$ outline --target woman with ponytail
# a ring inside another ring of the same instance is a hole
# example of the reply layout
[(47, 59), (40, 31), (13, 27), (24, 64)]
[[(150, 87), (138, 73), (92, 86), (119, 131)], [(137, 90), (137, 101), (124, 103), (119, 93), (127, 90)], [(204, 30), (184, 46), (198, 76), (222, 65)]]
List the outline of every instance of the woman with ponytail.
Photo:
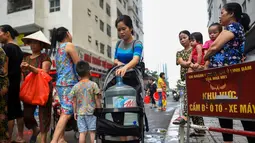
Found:
[(26, 142), (23, 138), (24, 121), (23, 120), (23, 112), (21, 108), (21, 104), (19, 96), (20, 90), (21, 72), (20, 65), (23, 59), (23, 54), (19, 46), (14, 43), (14, 39), (19, 35), (19, 33), (9, 25), (4, 25), (0, 26), (0, 43), (4, 44), (3, 48), (6, 54), (7, 59), (8, 63), (8, 74), (9, 84), (7, 96), (7, 106), (8, 114), (7, 112), (8, 120), (8, 129), (10, 138), (9, 143), (11, 140), (13, 129), (15, 124), (15, 120), (17, 120), (18, 134), (17, 139), (16, 137), (16, 142)]
[(75, 70), (75, 66), (79, 60), (78, 53), (76, 52), (74, 44), (72, 44), (72, 37), (71, 35), (66, 28), (62, 27), (55, 29), (54, 27), (51, 40), (51, 49), (50, 54), (51, 54), (55, 55), (56, 59), (56, 63), (57, 77), (56, 86), (57, 92), (59, 97), (62, 110), (61, 111), (61, 115), (56, 127), (55, 131), (53, 136), (52, 143), (65, 142), (64, 137), (64, 133), (66, 124), (73, 114), (72, 99), (69, 94), (73, 86), (78, 82), (78, 78), (77, 74)]
[[(243, 57), (244, 53), (245, 33), (245, 32), (249, 30), (249, 27), (250, 19), (248, 15), (244, 13), (242, 13), (242, 7), (237, 3), (226, 3), (221, 11), (221, 15), (220, 20), (222, 26), (225, 26), (225, 30), (223, 30), (210, 47), (204, 58), (206, 59), (204, 60), (209, 60), (210, 62), (209, 68), (216, 68), (231, 65), (238, 64), (242, 62)], [(220, 125), (223, 128), (228, 128), (232, 129), (233, 127), (233, 120), (229, 119), (219, 119)], [(255, 122), (249, 121), (241, 121), (243, 125), (244, 130), (251, 131), (255, 131)], [(233, 134), (229, 134), (223, 133), (223, 139), (225, 143), (232, 143), (233, 141)], [(255, 143), (255, 138), (253, 137), (247, 137), (248, 142), (251, 143)]]

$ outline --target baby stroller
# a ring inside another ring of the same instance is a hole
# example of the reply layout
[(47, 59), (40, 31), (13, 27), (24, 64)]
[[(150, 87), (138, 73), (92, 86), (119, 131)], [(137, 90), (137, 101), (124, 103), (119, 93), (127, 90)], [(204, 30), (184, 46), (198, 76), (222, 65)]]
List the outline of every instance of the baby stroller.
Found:
[[(121, 108), (106, 108), (106, 102), (105, 93), (109, 87), (115, 85), (116, 79), (115, 73), (117, 69), (121, 67), (122, 66), (116, 66), (118, 67), (113, 67), (108, 73), (106, 76), (102, 92), (104, 99), (103, 109), (96, 109), (95, 112), (95, 116), (97, 116), (96, 138), (97, 142), (98, 143), (119, 143), (123, 142), (128, 143), (144, 143), (144, 131), (149, 131), (148, 125), (148, 121), (146, 116), (144, 107), (143, 98), (145, 95), (144, 87), (143, 78), (142, 74), (139, 69), (135, 68), (127, 71), (126, 75), (123, 77), (123, 80), (124, 84), (131, 86), (135, 89), (137, 93), (136, 97), (137, 107)], [(125, 113), (136, 113), (137, 115), (137, 119), (138, 125), (125, 125), (121, 123), (114, 122), (114, 119), (113, 114), (123, 114), (123, 116), (127, 116), (126, 115)], [(121, 141), (117, 138), (121, 136), (126, 136), (124, 137), (130, 136), (133, 138), (127, 141)], [(107, 114), (111, 114), (113, 119), (113, 121), (106, 119)], [(131, 79), (129, 83), (125, 83), (125, 82), (124, 78), (126, 77), (126, 79)], [(112, 139), (116, 136), (117, 140)]]
[[(53, 91), (53, 101), (52, 105), (53, 109), (53, 123), (51, 129), (51, 138), (52, 138), (58, 121), (60, 117), (61, 111), (61, 105), (59, 101), (58, 96), (57, 97), (56, 92)], [(79, 138), (79, 134), (76, 119), (75, 121), (73, 114), (71, 118), (68, 122), (66, 126), (65, 131), (72, 131), (73, 129), (74, 133), (74, 138), (78, 140)]]

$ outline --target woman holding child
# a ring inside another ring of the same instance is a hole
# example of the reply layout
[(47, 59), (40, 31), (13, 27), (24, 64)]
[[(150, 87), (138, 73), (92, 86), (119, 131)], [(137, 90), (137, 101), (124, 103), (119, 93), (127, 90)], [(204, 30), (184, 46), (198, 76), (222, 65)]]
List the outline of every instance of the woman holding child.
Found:
[[(241, 63), (243, 58), (244, 48), (243, 44), (245, 43), (245, 32), (250, 29), (249, 28), (250, 19), (248, 15), (246, 13), (242, 13), (242, 7), (237, 3), (228, 3), (222, 8), (221, 13), (220, 22), (222, 26), (225, 26), (225, 30), (223, 30), (212, 44), (205, 55), (204, 60), (208, 61), (209, 59), (209, 68), (215, 68), (232, 65)], [(229, 119), (219, 119), (220, 125), (223, 128), (228, 128), (232, 129), (233, 127), (233, 120)], [(241, 121), (245, 130), (251, 131), (255, 131), (255, 123), (250, 121)], [(225, 143), (232, 143), (233, 141), (233, 136), (234, 135), (230, 134), (223, 133), (223, 139)], [(255, 138), (253, 137), (247, 137), (249, 143), (253, 143), (255, 142)]]

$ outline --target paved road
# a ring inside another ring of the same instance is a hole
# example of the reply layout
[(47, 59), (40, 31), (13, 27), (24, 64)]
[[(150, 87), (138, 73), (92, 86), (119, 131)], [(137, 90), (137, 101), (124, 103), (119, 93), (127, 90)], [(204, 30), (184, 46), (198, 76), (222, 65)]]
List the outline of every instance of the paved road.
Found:
[(171, 95), (167, 98), (167, 108), (165, 112), (158, 111), (158, 110), (154, 108), (152, 109), (148, 106), (150, 105), (146, 105), (146, 111), (148, 118), (149, 122), (150, 130), (149, 132), (145, 134), (145, 142), (148, 143), (160, 143), (164, 141), (165, 134), (167, 129), (168, 129), (169, 124), (174, 112), (174, 111), (178, 104), (178, 102), (173, 101)]
[[(150, 131), (145, 133), (145, 142), (148, 143), (160, 143), (164, 141), (165, 134), (168, 127), (171, 119), (173, 115), (174, 111), (178, 104), (178, 102), (173, 101), (171, 95), (170, 95), (167, 100), (168, 100), (167, 105), (167, 110), (164, 112), (158, 111), (158, 110), (154, 108), (150, 108), (150, 105), (145, 105), (145, 108), (147, 115), (149, 123)], [(76, 143), (77, 141), (74, 136), (74, 132), (72, 131), (68, 131), (70, 132), (65, 132), (65, 138), (68, 143)], [(24, 131), (25, 139), (28, 143), (29, 141), (29, 139), (32, 133), (31, 131), (26, 130)], [(50, 143), (50, 139), (49, 137), (49, 141)]]

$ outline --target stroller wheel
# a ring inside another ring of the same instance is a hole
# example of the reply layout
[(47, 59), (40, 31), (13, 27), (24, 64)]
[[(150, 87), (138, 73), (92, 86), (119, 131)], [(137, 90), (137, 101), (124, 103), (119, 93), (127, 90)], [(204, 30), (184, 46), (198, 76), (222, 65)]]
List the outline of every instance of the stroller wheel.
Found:
[(74, 137), (77, 141), (79, 138), (79, 134), (80, 136), (79, 132), (76, 132), (74, 133)]

